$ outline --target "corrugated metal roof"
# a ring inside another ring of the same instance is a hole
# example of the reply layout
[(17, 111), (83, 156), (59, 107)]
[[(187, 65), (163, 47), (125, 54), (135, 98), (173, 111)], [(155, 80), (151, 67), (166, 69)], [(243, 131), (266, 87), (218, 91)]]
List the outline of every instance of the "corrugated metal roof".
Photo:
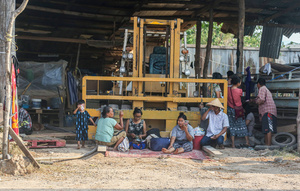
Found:
[(283, 32), (283, 28), (275, 27), (265, 27), (264, 25), (263, 29), (260, 47), (259, 56), (260, 57), (276, 58), (276, 60), (279, 56), (281, 45)]
[(288, 38), (294, 33), (300, 32), (300, 29), (298, 28), (283, 28), (283, 34)]

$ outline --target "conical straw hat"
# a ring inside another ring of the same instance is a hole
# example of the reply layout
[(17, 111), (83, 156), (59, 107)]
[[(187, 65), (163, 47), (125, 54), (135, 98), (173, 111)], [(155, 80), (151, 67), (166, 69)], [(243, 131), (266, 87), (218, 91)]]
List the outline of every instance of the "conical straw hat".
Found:
[(216, 99), (206, 104), (208, 106), (214, 106), (224, 109), (224, 108), (220, 101), (218, 100), (220, 99)]

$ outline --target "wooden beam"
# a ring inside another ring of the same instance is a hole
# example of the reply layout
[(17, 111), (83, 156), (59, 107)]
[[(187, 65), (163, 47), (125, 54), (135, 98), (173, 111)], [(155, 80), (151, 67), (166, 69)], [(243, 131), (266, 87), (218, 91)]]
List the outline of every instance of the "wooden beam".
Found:
[(300, 25), (284, 24), (277, 24), (269, 23), (253, 22), (246, 22), (246, 25), (260, 25), (265, 26), (276, 27), (291, 28), (299, 28), (300, 30)]
[(236, 72), (241, 75), (243, 72), (243, 55), (244, 39), (244, 35), (245, 17), (245, 0), (238, 0), (239, 4), (239, 9), (238, 26), (239, 30), (238, 31), (238, 36), (237, 59), (236, 66), (237, 70)]
[(14, 131), (10, 126), (9, 128), (9, 133), (13, 139), (17, 144), (22, 151), (25, 155), (28, 159), (29, 158), (34, 167), (40, 168), (40, 166), (34, 158), (26, 147), (23, 143), (23, 141), (21, 139)]
[[(91, 20), (93, 19), (88, 20), (84, 18), (79, 18), (75, 20), (70, 18), (65, 18), (59, 17), (59, 15), (56, 17), (48, 17), (42, 14), (41, 15), (35, 16), (31, 16), (27, 15), (23, 17), (18, 18), (16, 22), (16, 27), (21, 26), (25, 26), (29, 27), (33, 26), (42, 27), (52, 28), (65, 27), (75, 27), (79, 28), (86, 27), (93, 29), (113, 29), (113, 22), (111, 21), (103, 21), (99, 22), (98, 20)], [(117, 20), (116, 21), (117, 26), (121, 21)]]
[(113, 19), (116, 17), (122, 18), (126, 17), (130, 17), (131, 15), (124, 14), (124, 15), (119, 14), (115, 15), (101, 14), (96, 14), (80, 12), (70, 11), (58, 9), (47, 8), (39, 6), (30, 5), (26, 7), (28, 8), (26, 9), (32, 10), (44, 12), (54, 13), (66, 15), (70, 15), (74, 16), (90, 18), (95, 19), (101, 20), (106, 19)]
[(188, 5), (195, 5), (193, 4), (200, 5), (206, 5), (207, 3), (200, 0), (200, 1), (198, 0), (194, 1), (196, 0), (188, 1), (168, 1), (170, 0), (166, 1), (162, 1), (152, 0), (147, 0), (147, 3), (156, 4), (171, 4), (175, 6), (176, 5), (183, 5), (181, 4)]
[(264, 23), (266, 23), (273, 19), (277, 18), (284, 14), (288, 13), (300, 7), (300, 2), (299, 0), (295, 0), (297, 1), (294, 1), (294, 4), (287, 8), (268, 17), (264, 19)]
[[(95, 40), (77, 39), (66, 38), (52, 37), (47, 37), (29, 36), (18, 36), (15, 38), (20, 39), (27, 40), (44, 41), (58, 42), (71, 43), (87, 44), (94, 47), (101, 48), (101, 47), (106, 48), (112, 47), (114, 46), (112, 41), (104, 40)], [(116, 44), (115, 42), (116, 45), (120, 44), (119, 40)]]
[(225, 0), (213, 0), (213, 2), (206, 6), (205, 6), (199, 10), (195, 11), (192, 15), (191, 17), (193, 18), (198, 16), (210, 10), (211, 9), (215, 8), (216, 7), (223, 1)]
[(31, 36), (17, 36), (16, 39), (30, 40), (41, 41), (46, 41), (59, 42), (74, 43), (87, 44), (87, 40), (83, 39), (77, 39), (65, 38), (51, 37), (47, 37)]
[(116, 23), (114, 20), (113, 27), (113, 32), (110, 36), (109, 38), (110, 40), (115, 39), (116, 35), (117, 31), (118, 33), (118, 29), (119, 29), (127, 22), (125, 21), (130, 21), (124, 18), (121, 22), (122, 23), (116, 24)]
[[(55, 35), (56, 32), (56, 34), (63, 33), (68, 33), (73, 32), (68, 36), (82, 35), (80, 34), (95, 35), (100, 35), (104, 36), (112, 33), (112, 30), (106, 29), (96, 29), (82, 28), (64, 27), (56, 27), (58, 28), (51, 30), (47, 30), (49, 31), (53, 34)], [(21, 32), (32, 31), (36, 31), (34, 32), (42, 31), (47, 32), (47, 31), (36, 29), (36, 27), (27, 27), (23, 28), (21, 27), (17, 27), (17, 28), (21, 34)]]
[[(79, 10), (83, 8), (90, 10), (98, 11), (98, 12), (110, 10), (115, 11), (129, 12), (133, 9), (127, 8), (119, 4), (119, 2), (118, 2), (114, 5), (109, 6), (107, 5), (103, 5), (103, 3), (100, 4), (102, 5), (97, 5), (90, 3), (88, 3), (84, 2), (84, 4), (76, 3), (76, 1), (71, 1), (73, 2), (67, 1), (63, 1), (51, 0), (51, 5), (56, 4), (56, 5), (60, 5), (65, 7), (66, 6), (70, 6), (74, 9), (79, 9)], [(97, 0), (97, 4), (99, 1), (100, 0)], [(135, 4), (134, 2), (131, 3)], [(116, 2), (115, 0), (113, 1)], [(107, 3), (106, 1), (105, 3)]]

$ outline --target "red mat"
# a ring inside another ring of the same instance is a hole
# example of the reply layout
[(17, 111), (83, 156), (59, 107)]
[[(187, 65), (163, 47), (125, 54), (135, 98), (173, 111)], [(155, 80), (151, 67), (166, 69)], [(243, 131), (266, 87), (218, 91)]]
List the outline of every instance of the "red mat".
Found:
[(159, 151), (152, 151), (148, 149), (139, 150), (135, 149), (133, 149), (127, 152), (111, 151), (106, 151), (105, 156), (108, 157), (118, 157), (141, 158), (161, 158), (159, 157), (166, 158), (168, 157), (173, 158), (183, 158), (194, 159), (198, 160), (209, 159), (209, 157), (202, 151), (198, 150), (194, 150), (190, 152), (186, 152), (181, 154), (176, 155), (172, 154), (164, 154), (163, 152)]

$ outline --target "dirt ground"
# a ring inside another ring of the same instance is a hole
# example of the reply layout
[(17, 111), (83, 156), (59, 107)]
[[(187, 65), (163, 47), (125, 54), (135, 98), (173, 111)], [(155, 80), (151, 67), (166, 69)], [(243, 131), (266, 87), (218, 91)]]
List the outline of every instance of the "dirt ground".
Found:
[[(223, 155), (207, 160), (201, 161), (186, 159), (162, 158), (108, 158), (99, 152), (83, 159), (58, 162), (51, 165), (42, 164), (41, 169), (31, 172), (33, 173), (16, 176), (0, 173), (0, 190), (14, 189), (42, 190), (82, 190), (105, 189), (139, 190), (140, 189), (177, 190), (181, 189), (188, 190), (298, 190), (300, 187), (300, 159), (297, 155), (276, 151), (256, 151), (245, 149), (233, 149), (227, 148), (223, 151)], [(77, 150), (75, 144), (69, 145), (65, 148), (55, 149), (40, 149), (32, 150), (33, 155), (37, 158), (42, 157), (71, 156), (77, 156), (93, 149), (93, 146), (83, 149)]]

